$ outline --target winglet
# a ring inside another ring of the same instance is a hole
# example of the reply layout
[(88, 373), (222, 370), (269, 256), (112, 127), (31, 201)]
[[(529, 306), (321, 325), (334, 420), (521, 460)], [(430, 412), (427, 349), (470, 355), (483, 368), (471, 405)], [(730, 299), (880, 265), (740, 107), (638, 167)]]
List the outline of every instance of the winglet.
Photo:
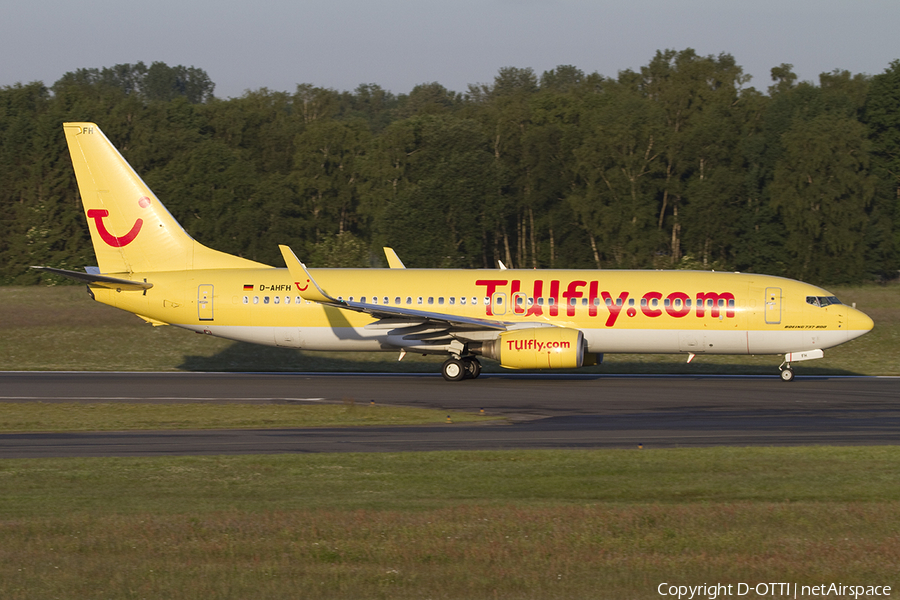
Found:
[(304, 264), (300, 262), (289, 246), (284, 245), (279, 245), (283, 257), (289, 272), (302, 298), (306, 300), (328, 304), (344, 304), (332, 297), (322, 290), (312, 277)]
[(389, 247), (383, 247), (388, 263), (389, 267), (392, 269), (404, 269), (405, 266), (399, 257), (393, 249)]

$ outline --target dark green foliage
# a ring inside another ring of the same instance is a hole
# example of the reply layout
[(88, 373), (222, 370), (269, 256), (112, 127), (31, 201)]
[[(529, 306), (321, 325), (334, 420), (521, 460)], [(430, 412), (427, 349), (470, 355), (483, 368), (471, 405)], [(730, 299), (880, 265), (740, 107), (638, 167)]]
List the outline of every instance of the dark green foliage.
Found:
[(659, 51), (646, 66), (610, 79), (566, 64), (538, 75), (529, 68), (504, 67), (490, 84), (471, 85), (463, 95), (432, 81), (398, 96), (369, 82), (348, 93), (302, 84), (292, 93), (260, 89), (226, 101), (213, 98), (214, 85), (203, 69), (142, 62), (69, 72), (49, 88), (40, 83), (0, 88), (0, 283), (38, 283), (32, 263), (75, 269), (95, 262), (61, 126), (64, 121), (96, 121), (191, 235), (210, 247), (280, 266), (279, 244), (288, 244), (313, 266), (366, 266), (383, 264), (382, 245), (393, 246), (408, 267), (496, 267), (496, 260), (517, 268), (707, 268), (765, 272), (826, 284), (895, 277), (900, 262), (900, 60), (874, 78), (837, 71), (821, 74), (818, 84), (801, 82), (786, 63), (772, 69), (773, 84), (764, 92), (743, 86), (749, 81), (731, 55), (702, 56), (690, 49)]

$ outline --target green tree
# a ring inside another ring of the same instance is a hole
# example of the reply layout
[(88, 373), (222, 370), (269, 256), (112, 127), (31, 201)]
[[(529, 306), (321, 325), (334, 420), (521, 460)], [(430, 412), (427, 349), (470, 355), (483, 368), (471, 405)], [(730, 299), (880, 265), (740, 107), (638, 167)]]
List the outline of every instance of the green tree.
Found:
[(651, 265), (661, 237), (656, 227), (656, 185), (654, 178), (664, 167), (661, 154), (664, 150), (660, 141), (665, 134), (659, 106), (649, 101), (630, 83), (606, 82), (603, 96), (597, 100), (583, 123), (586, 133), (583, 143), (574, 152), (579, 183), (568, 195), (568, 200), (589, 236), (597, 267), (645, 267)]
[[(740, 86), (748, 80), (730, 54), (701, 57), (689, 48), (679, 52), (673, 50), (659, 51), (649, 65), (641, 69), (640, 87), (649, 100), (656, 103), (664, 116), (665, 133), (658, 142), (664, 165), (660, 183), (661, 195), (658, 223), (660, 230), (668, 223), (670, 264), (677, 264), (685, 251), (682, 247), (685, 216), (682, 212), (687, 199), (688, 187), (693, 183), (693, 193), (704, 192), (697, 196), (698, 202), (708, 205), (717, 194), (732, 188), (726, 165), (721, 161), (713, 168), (708, 161), (721, 157), (712, 139), (717, 135), (708, 129), (717, 127), (727, 120), (728, 108), (737, 101)], [(688, 227), (714, 211), (704, 208), (696, 212), (697, 218), (688, 220)], [(709, 237), (701, 234), (703, 253), (709, 255)], [(708, 177), (715, 177), (718, 181), (711, 185)], [(709, 111), (718, 111), (717, 115), (708, 115)]]
[(359, 222), (357, 210), (360, 199), (361, 170), (371, 137), (367, 124), (360, 118), (348, 121), (325, 120), (312, 123), (298, 136), (295, 145), (293, 176), (298, 196), (298, 207), (305, 217), (305, 231), (309, 237), (308, 242), (314, 244), (321, 241), (323, 235), (339, 235), (347, 231), (357, 231), (363, 224)]
[(900, 191), (900, 60), (894, 60), (884, 72), (872, 78), (864, 109), (863, 122), (867, 125), (869, 138), (872, 143), (872, 171), (876, 179), (876, 191), (870, 216), (867, 264), (872, 265), (874, 275), (881, 278), (893, 278), (900, 267)]
[(386, 158), (377, 169), (383, 179), (369, 192), (387, 198), (376, 222), (376, 239), (394, 247), (408, 267), (466, 267), (481, 266), (485, 212), (485, 199), (490, 193), (493, 163), (489, 149), (479, 124), (471, 120), (445, 115), (438, 116), (427, 115), (408, 119), (393, 125), (386, 132), (395, 143), (393, 148), (381, 148)]
[(868, 172), (868, 143), (863, 125), (849, 118), (829, 113), (824, 113), (808, 121), (798, 121), (784, 136), (784, 154), (776, 169), (772, 186), (773, 204), (783, 219), (788, 236), (784, 246), (788, 257), (788, 273), (795, 278), (825, 283), (843, 283), (857, 281), (865, 270), (864, 234), (867, 221), (866, 210), (874, 194), (874, 180)]

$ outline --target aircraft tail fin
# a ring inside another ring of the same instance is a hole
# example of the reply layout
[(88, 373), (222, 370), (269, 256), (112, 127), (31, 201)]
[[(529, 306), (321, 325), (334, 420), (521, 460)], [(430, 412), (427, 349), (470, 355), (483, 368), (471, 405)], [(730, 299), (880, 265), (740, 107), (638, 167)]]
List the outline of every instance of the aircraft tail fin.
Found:
[(269, 266), (211, 249), (195, 241), (178, 223), (97, 126), (92, 123), (64, 123), (64, 129), (93, 243), (100, 271), (104, 273), (118, 273), (229, 268), (259, 268)]

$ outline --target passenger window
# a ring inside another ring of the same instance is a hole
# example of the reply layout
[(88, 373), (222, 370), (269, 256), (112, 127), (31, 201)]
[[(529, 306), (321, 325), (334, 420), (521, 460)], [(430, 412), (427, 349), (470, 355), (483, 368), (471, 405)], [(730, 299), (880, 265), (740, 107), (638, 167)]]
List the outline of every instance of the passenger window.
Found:
[(258, 304), (259, 302), (259, 298), (258, 296), (254, 296), (253, 300), (253, 304)]
[(298, 295), (295, 299), (295, 303), (298, 304), (302, 303), (301, 302), (301, 297), (299, 296)]
[(433, 305), (434, 303), (434, 297), (428, 297), (428, 303), (429, 305)]
[(444, 297), (438, 297), (438, 303), (439, 305), (443, 305), (444, 303)]
[(449, 299), (449, 303), (450, 305), (454, 305), (455, 303), (455, 297), (450, 297)]
[(265, 304), (269, 304), (270, 300), (270, 298), (269, 296), (265, 296), (263, 299), (263, 303)]
[(407, 297), (406, 299), (406, 303), (407, 305), (411, 305), (412, 303), (412, 297)]
[(551, 298), (553, 297), (549, 298), (548, 299), (548, 305), (553, 306), (555, 303), (555, 298)]
[(465, 305), (466, 303), (466, 297), (460, 297), (460, 303), (461, 305)]
[(394, 303), (397, 305), (401, 304), (401, 297), (395, 297), (395, 299)]
[(372, 304), (378, 304), (378, 298), (374, 296), (372, 298)]
[(348, 300), (349, 302), (353, 302), (354, 301), (354, 297), (350, 296)]
[(286, 296), (285, 299), (285, 304), (290, 304), (291, 302), (291, 298), (288, 296)]
[(544, 304), (544, 298), (542, 297), (537, 298), (537, 300), (538, 306), (543, 306)]
[(248, 296), (244, 296), (243, 299), (243, 304), (248, 304), (249, 302), (249, 298)]
[(274, 304), (280, 304), (280, 296), (276, 296), (275, 298), (274, 296)]
[(383, 304), (385, 304), (385, 305), (389, 304), (389, 299), (388, 297), (384, 297), (383, 300)]
[(423, 297), (418, 297), (417, 300), (417, 304), (422, 305), (423, 303)]
[(364, 296), (360, 298), (360, 302), (362, 303), (366, 303), (366, 301), (367, 297)]
[(594, 307), (595, 306), (599, 306), (600, 304), (600, 298), (596, 297), (593, 300)]

